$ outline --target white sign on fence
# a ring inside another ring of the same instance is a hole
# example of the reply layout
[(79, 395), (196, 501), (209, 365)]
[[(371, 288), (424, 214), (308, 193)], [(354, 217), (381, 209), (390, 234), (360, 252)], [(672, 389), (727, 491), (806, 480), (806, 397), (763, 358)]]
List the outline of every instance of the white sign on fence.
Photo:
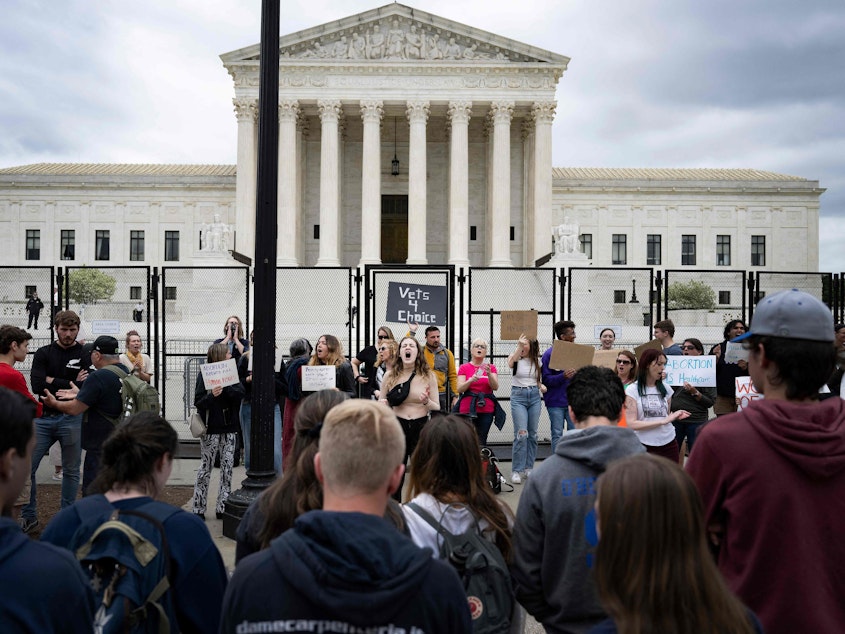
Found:
[(681, 386), (688, 383), (695, 387), (716, 387), (716, 357), (712, 355), (694, 356), (682, 356), (670, 355), (666, 357), (667, 361), (665, 368), (666, 378), (663, 383), (672, 386)]
[(748, 361), (749, 350), (745, 349), (741, 343), (737, 343), (727, 342), (727, 349), (724, 353), (724, 362), (730, 364), (735, 364), (741, 360)]
[(301, 369), (302, 371), (302, 391), (316, 391), (324, 389), (332, 389), (336, 387), (336, 368), (334, 365), (314, 366), (303, 365)]
[(92, 320), (91, 325), (91, 333), (94, 337), (102, 335), (110, 335), (114, 336), (119, 334), (121, 330), (120, 326), (121, 322), (118, 320)]
[(234, 359), (228, 359), (223, 361), (211, 363), (207, 363), (200, 366), (206, 389), (210, 390), (214, 387), (218, 386), (223, 387), (239, 383), (239, 378), (236, 363)]

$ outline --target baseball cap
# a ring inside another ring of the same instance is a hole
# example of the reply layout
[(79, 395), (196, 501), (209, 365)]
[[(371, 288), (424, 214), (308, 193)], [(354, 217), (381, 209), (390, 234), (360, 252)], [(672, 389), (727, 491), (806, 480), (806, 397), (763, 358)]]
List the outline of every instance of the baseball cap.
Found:
[(117, 339), (111, 336), (103, 335), (97, 338), (93, 343), (92, 347), (92, 351), (97, 351), (102, 354), (111, 355), (117, 354), (119, 344), (118, 343)]
[(774, 293), (762, 299), (755, 308), (750, 329), (744, 334), (731, 341), (738, 342), (756, 335), (764, 335), (792, 339), (831, 342), (835, 340), (832, 313), (824, 303), (808, 293), (794, 289)]

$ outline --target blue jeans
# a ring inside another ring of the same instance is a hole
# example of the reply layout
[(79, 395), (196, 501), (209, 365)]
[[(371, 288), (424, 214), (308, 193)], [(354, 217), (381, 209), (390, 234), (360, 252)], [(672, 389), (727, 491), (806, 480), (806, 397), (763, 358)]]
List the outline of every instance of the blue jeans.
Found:
[(703, 422), (699, 423), (688, 423), (684, 421), (674, 421), (673, 424), (676, 431), (676, 440), (679, 450), (685, 438), (687, 441), (687, 448), (688, 452), (691, 452), (698, 433), (704, 424)]
[(494, 419), (494, 412), (488, 413), (477, 413), (477, 417), (473, 420), (476, 429), (480, 444), (482, 447), (487, 445), (487, 438)]
[(541, 407), (541, 399), (538, 387), (521, 388), (512, 386), (511, 397), (511, 411), (514, 428), (514, 432), (512, 472), (520, 472), (533, 467), (537, 451), (537, 432)]
[(555, 449), (559, 441), (563, 434), (563, 429), (570, 430), (575, 428), (569, 416), (568, 407), (547, 407), (547, 411), (550, 419), (551, 431), (551, 451), (555, 454)]
[[(240, 411), (240, 422), (244, 442), (245, 458), (245, 467), (247, 471), (250, 469), (251, 419), (251, 412), (252, 410), (250, 401), (242, 401)], [(277, 475), (282, 475), (282, 449), (281, 445), (282, 425), (281, 410), (277, 403), (274, 407), (274, 436), (273, 440), (274, 456), (274, 469)]]
[(22, 508), (21, 516), (30, 519), (35, 519), (37, 515), (36, 480), (36, 473), (42, 459), (54, 442), (58, 441), (61, 447), (63, 475), (61, 489), (61, 509), (73, 504), (77, 497), (80, 484), (81, 432), (82, 414), (74, 416), (61, 414), (34, 419), (36, 442), (32, 456), (31, 477), (31, 491), (29, 503)]

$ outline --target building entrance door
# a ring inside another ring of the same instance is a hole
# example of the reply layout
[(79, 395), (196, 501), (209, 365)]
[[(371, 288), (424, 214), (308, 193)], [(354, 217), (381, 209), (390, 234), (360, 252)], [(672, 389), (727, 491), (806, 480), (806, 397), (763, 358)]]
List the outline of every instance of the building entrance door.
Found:
[(381, 218), (381, 260), (383, 264), (405, 263), (408, 255), (408, 195), (382, 195)]

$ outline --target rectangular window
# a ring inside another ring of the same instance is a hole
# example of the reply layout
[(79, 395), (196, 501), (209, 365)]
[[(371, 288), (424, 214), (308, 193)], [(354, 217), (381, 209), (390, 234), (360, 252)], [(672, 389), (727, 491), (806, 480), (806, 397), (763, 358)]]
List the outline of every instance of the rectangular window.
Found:
[(623, 265), (627, 264), (627, 234), (612, 234), (612, 264), (617, 265)]
[(729, 305), (731, 300), (731, 295), (730, 291), (718, 291), (718, 301), (720, 305)]
[(165, 261), (179, 261), (179, 239), (180, 241), (179, 231), (165, 231)]
[(40, 260), (40, 230), (26, 230), (26, 260)]
[(470, 227), (470, 241), (476, 241), (477, 239), (477, 226), (473, 225), (471, 226)]
[(144, 259), (145, 246), (144, 241), (144, 230), (130, 230), (130, 261), (143, 261)]
[(682, 244), (681, 265), (696, 265), (696, 235), (682, 235)]
[(581, 248), (582, 252), (586, 255), (587, 259), (593, 259), (593, 238), (592, 234), (581, 234), (580, 237)]
[(130, 286), (130, 300), (141, 300), (142, 288), (139, 286)]
[(318, 240), (320, 239), (320, 226), (321, 225), (317, 224), (313, 226), (313, 239)]
[(662, 255), (662, 236), (659, 234), (647, 234), (647, 265), (661, 265)]
[(626, 294), (625, 290), (614, 290), (614, 304), (624, 304), (626, 301)]
[(510, 241), (514, 241), (515, 239), (515, 228), (514, 226), (510, 226)]
[(25, 296), (27, 299), (31, 297), (36, 291), (37, 289), (35, 285), (26, 285), (25, 288)]
[(164, 288), (164, 300), (176, 300), (176, 286), (168, 286)]
[(753, 235), (751, 238), (751, 266), (766, 266), (766, 240), (765, 236), (759, 235)]
[(75, 260), (75, 230), (61, 230), (60, 251), (60, 259), (65, 260)]
[(95, 237), (95, 260), (110, 260), (110, 234), (109, 230), (96, 230)]
[(731, 263), (731, 235), (717, 235), (716, 244), (716, 264), (719, 266), (729, 266)]

